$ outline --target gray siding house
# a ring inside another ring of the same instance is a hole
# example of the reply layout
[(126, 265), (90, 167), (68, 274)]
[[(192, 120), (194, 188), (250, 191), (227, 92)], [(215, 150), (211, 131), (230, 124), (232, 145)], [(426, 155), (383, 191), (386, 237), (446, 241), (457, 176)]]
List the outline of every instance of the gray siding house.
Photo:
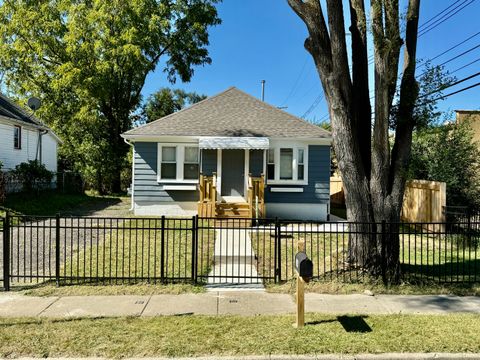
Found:
[[(276, 217), (290, 219), (303, 219), (326, 220), (329, 213), (329, 192), (331, 135), (327, 131), (274, 107), (233, 87), (217, 95), (210, 97), (187, 108), (127, 132), (121, 135), (133, 148), (132, 184), (131, 188), (132, 208), (136, 215), (195, 215), (209, 198), (214, 204), (212, 216), (225, 217), (232, 216), (249, 216)], [(262, 210), (258, 211), (260, 201)]]

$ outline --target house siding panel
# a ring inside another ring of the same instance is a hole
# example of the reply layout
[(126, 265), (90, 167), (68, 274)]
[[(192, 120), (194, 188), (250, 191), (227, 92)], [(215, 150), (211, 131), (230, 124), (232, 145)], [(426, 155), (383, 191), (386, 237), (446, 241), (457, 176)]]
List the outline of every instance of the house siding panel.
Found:
[[(265, 199), (266, 203), (305, 203), (328, 204), (330, 197), (329, 193), (330, 167), (330, 147), (321, 145), (310, 145), (308, 148), (308, 185), (269, 185), (265, 194)], [(299, 193), (277, 192), (271, 192), (270, 189), (275, 187), (284, 188), (303, 188), (303, 192)]]
[(167, 191), (163, 190), (163, 184), (157, 182), (157, 143), (153, 142), (137, 142), (135, 145), (135, 160), (134, 171), (135, 175), (134, 180), (135, 184), (134, 195), (135, 203), (138, 205), (156, 203), (189, 202), (196, 202), (198, 199), (197, 191)]
[(217, 150), (202, 150), (202, 173), (206, 176), (212, 176), (213, 172), (217, 172)]
[(259, 177), (263, 172), (264, 171), (263, 160), (264, 159), (263, 150), (250, 150), (250, 155), (249, 153), (250, 158), (249, 165), (249, 172), (255, 177)]
[[(37, 154), (38, 138), (39, 130), (26, 126), (22, 126), (21, 129), (21, 149), (14, 149), (14, 124), (6, 120), (0, 120), (0, 160), (3, 164), (3, 170), (12, 170), (18, 164), (32, 160), (35, 160)], [(43, 143), (42, 160), (48, 170), (55, 172), (57, 171), (57, 143), (51, 134), (45, 134), (42, 139)]]

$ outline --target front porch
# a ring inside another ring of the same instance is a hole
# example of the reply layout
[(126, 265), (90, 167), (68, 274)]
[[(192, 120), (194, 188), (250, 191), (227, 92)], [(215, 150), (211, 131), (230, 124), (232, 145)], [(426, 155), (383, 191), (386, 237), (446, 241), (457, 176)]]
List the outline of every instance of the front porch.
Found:
[(247, 182), (246, 196), (236, 195), (223, 195), (219, 184), (217, 174), (214, 172), (212, 176), (206, 176), (200, 173), (199, 188), (198, 215), (202, 217), (212, 217), (228, 219), (231, 218), (260, 218), (265, 217), (265, 203), (264, 199), (265, 189), (265, 181), (263, 173), (260, 177), (254, 177), (248, 173)]

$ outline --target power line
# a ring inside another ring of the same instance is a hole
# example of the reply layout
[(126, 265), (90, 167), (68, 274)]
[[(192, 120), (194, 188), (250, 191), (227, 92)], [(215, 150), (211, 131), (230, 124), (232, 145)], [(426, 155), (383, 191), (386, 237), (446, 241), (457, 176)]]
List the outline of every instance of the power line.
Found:
[[(480, 48), (480, 42), (479, 44), (449, 59), (438, 65), (436, 65), (440, 67), (445, 65), (473, 51), (478, 48)], [(423, 72), (417, 77), (420, 77), (427, 73), (429, 71), (427, 70)]]
[(296, 89), (300, 79), (302, 76), (308, 60), (308, 58), (306, 58), (299, 74), (295, 81), (293, 86), (289, 93), (285, 99), (281, 104), (282, 105), (284, 105), (290, 98), (293, 94), (295, 90)]
[[(432, 58), (429, 59), (429, 61), (432, 61), (438, 58), (454, 49), (470, 40), (475, 37), (479, 35), (480, 35), (480, 31), (476, 33), (467, 38), (446, 50)], [(417, 68), (425, 65), (425, 63), (417, 65)]]
[(475, 63), (480, 61), (480, 58), (475, 59), (477, 60), (471, 61), (471, 62), (460, 67), (448, 73), (451, 74), (452, 74), (461, 70)]
[(473, 78), (480, 76), (480, 72), (478, 72), (474, 74), (452, 83), (444, 86), (441, 86), (437, 89), (421, 96), (418, 98), (420, 99), (439, 92), (446, 89), (457, 85)]
[(304, 118), (310, 114), (321, 102), (323, 98), (322, 94), (320, 94), (314, 101), (308, 109), (301, 117)]
[[(427, 29), (423, 29), (418, 35), (417, 37), (420, 37), (424, 35), (437, 27), (455, 15), (462, 10), (476, 1), (477, 0), (467, 0), (462, 3), (443, 16), (441, 17), (443, 18), (438, 19), (432, 24), (427, 27)], [(471, 1), (469, 2), (465, 4), (466, 1)]]
[(429, 100), (422, 104), (428, 104), (428, 103), (440, 100), (442, 100), (448, 97), (465, 91), (476, 87), (479, 86), (480, 86), (480, 82), (477, 83), (461, 89), (445, 95), (440, 96), (434, 99)]
[(427, 24), (434, 20), (434, 19), (442, 14), (449, 9), (454, 6), (461, 1), (464, 1), (462, 0), (455, 0), (454, 3), (444, 9), (419, 26), (419, 30), (420, 29), (423, 27), (427, 26)]
[[(476, 1), (477, 0), (457, 0), (439, 13), (434, 16), (419, 26), (419, 32), (417, 36), (418, 37), (422, 36), (440, 25), (455, 15), (462, 10)], [(374, 56), (373, 54), (368, 57), (368, 65), (371, 65), (374, 61)], [(427, 26), (427, 24), (448, 10), (450, 10), (440, 18), (435, 20), (433, 23)], [(460, 2), (460, 1), (464, 1), (455, 7), (454, 6)], [(465, 42), (469, 40), (470, 39), (466, 39)], [(446, 51), (447, 53), (450, 49)], [(422, 27), (424, 28), (422, 31)], [(444, 54), (438, 55), (440, 56)], [(454, 7), (453, 9), (450, 8)]]

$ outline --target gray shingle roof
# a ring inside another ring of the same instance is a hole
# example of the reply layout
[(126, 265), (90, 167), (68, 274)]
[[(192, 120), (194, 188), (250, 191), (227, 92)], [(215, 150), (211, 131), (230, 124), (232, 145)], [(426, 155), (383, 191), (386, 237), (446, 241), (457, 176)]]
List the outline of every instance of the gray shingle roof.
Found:
[(125, 137), (134, 136), (260, 136), (280, 138), (330, 138), (331, 136), (329, 132), (302, 119), (274, 107), (232, 86), (223, 92), (199, 102), (189, 107), (142, 126), (133, 129), (123, 134)]
[(0, 93), (0, 115), (16, 120), (22, 121), (40, 127), (45, 127), (42, 123), (32, 115), (30, 115), (23, 109), (13, 101), (7, 97)]

